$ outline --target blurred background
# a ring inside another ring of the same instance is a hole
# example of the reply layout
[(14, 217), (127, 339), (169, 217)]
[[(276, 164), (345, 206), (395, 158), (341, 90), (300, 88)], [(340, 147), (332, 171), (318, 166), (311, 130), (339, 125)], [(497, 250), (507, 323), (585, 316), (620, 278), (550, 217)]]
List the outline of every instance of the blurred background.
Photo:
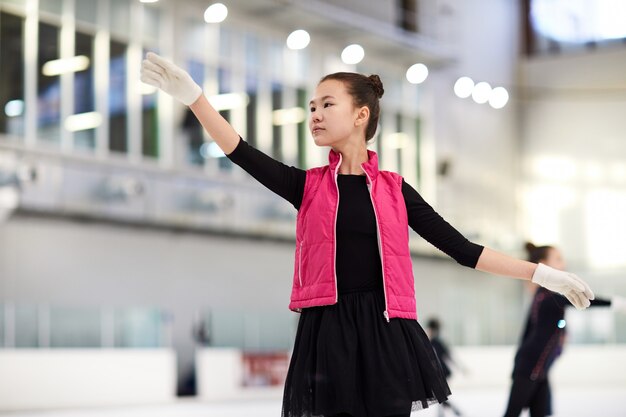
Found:
[[(328, 150), (315, 147), (307, 128), (307, 104), (320, 77), (343, 70), (379, 74), (385, 86), (380, 124), (371, 148), (379, 153), (382, 168), (398, 172), (448, 221), (472, 241), (523, 259), (523, 242), (557, 245), (564, 253), (569, 270), (586, 279), (600, 296), (626, 295), (626, 219), (626, 3), (618, 0), (283, 0), (184, 1), (162, 0), (0, 0), (0, 411), (20, 415), (74, 415), (55, 410), (82, 408), (76, 415), (89, 415), (107, 407), (136, 407), (132, 415), (279, 415), (283, 382), (299, 316), (287, 309), (292, 279), (296, 211), (231, 163), (183, 106), (138, 80), (141, 61), (148, 50), (168, 57), (189, 72), (222, 114), (249, 143), (287, 164), (305, 168), (326, 164)], [(513, 361), (531, 296), (521, 283), (462, 268), (411, 231), (419, 322), (436, 315), (443, 323), (442, 334), (471, 371), (452, 380), (452, 388), (467, 415), (495, 416), (503, 414)], [(555, 416), (626, 416), (626, 318), (606, 309), (568, 310), (569, 346), (556, 367)]]

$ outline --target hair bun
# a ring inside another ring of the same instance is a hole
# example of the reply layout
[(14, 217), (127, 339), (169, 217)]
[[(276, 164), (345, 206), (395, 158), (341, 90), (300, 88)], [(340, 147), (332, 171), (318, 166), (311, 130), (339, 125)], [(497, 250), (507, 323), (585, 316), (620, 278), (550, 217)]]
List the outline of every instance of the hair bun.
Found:
[(530, 252), (536, 249), (537, 248), (534, 244), (530, 242), (526, 242), (524, 246), (527, 252)]
[(384, 90), (382, 82), (379, 76), (375, 74), (371, 74), (368, 78), (378, 98), (382, 97), (384, 93)]

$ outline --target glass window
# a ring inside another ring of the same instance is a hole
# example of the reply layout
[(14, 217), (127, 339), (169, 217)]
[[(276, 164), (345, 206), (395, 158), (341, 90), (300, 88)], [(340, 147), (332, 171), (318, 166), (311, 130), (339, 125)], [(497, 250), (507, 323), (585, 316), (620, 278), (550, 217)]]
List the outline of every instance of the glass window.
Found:
[[(221, 94), (232, 93), (232, 71), (221, 66), (218, 70), (218, 86), (219, 90), (218, 93)], [(228, 171), (232, 169), (232, 162), (227, 158), (221, 155), (218, 158), (218, 165), (221, 170)], [(231, 114), (231, 110), (223, 110), (219, 112), (226, 120), (230, 122)]]
[(162, 336), (161, 332), (162, 326), (162, 314), (159, 310), (153, 309), (140, 309), (139, 308), (115, 312), (115, 347), (130, 348), (149, 348), (160, 347), (162, 344)]
[(143, 95), (142, 100), (143, 105), (142, 112), (142, 149), (143, 155), (156, 158), (159, 156), (158, 125), (157, 110), (157, 102), (155, 94), (150, 94), (148, 95)]
[(249, 100), (246, 112), (247, 137), (245, 138), (252, 146), (256, 146), (257, 140), (257, 128), (256, 124), (257, 120), (258, 102), (258, 78), (256, 77), (256, 73), (252, 73), (248, 72), (246, 79), (246, 93), (248, 94)]
[(210, 337), (211, 345), (217, 347), (238, 347), (243, 348), (245, 344), (245, 321), (243, 315), (238, 312), (230, 311), (215, 311), (210, 315), (205, 315), (205, 323), (209, 323), (210, 329)]
[(219, 54), (222, 59), (226, 61), (231, 57), (232, 51), (232, 31), (224, 25), (220, 25), (219, 38)]
[[(273, 157), (279, 160), (282, 160), (282, 126), (273, 124), (272, 130), (273, 134), (272, 149), (272, 153)], [(282, 109), (283, 101), (282, 97), (283, 91), (283, 86), (278, 83), (272, 83), (272, 111)]]
[[(232, 92), (231, 87), (232, 75), (230, 70), (222, 67), (218, 68), (218, 94), (224, 94)], [(221, 110), (220, 113), (227, 121), (230, 121), (230, 110)]]
[[(306, 146), (308, 126), (308, 117), (306, 117), (302, 122), (298, 123), (297, 130), (298, 154), (298, 162), (299, 168), (306, 169), (306, 152), (307, 146)], [(297, 88), (297, 106), (305, 110), (305, 114), (308, 116), (308, 102), (307, 98), (308, 96), (306, 90), (303, 88)]]
[(3, 65), (0, 65), (0, 133), (22, 136), (24, 131), (24, 57), (23, 53), (24, 47), (23, 35), (24, 31), (24, 20), (17, 16), (2, 12), (0, 16), (0, 61)]
[(295, 335), (294, 328), (294, 316), (283, 312), (264, 312), (256, 313), (255, 315), (250, 315), (248, 320), (255, 324), (258, 330), (255, 329), (258, 335), (258, 339), (251, 341), (256, 343), (249, 343), (248, 350), (267, 351), (289, 350), (292, 346), (292, 341)]
[(111, 32), (117, 34), (121, 36), (127, 37), (129, 32), (130, 23), (129, 22), (130, 13), (129, 0), (110, 0), (110, 26)]
[(49, 12), (60, 16), (62, 13), (63, 0), (47, 0), (43, 1), (39, 1), (39, 9), (42, 11)]
[(186, 19), (183, 24), (185, 28), (185, 38), (186, 40), (181, 47), (184, 48), (184, 56), (202, 56), (204, 51), (202, 49), (206, 47), (207, 43), (206, 34), (206, 24), (202, 19), (201, 23), (196, 19)]
[(284, 64), (283, 53), (284, 49), (283, 43), (276, 42), (272, 42), (270, 46), (269, 55), (270, 53), (270, 62), (271, 76), (273, 80), (279, 80), (283, 78), (283, 68)]
[(415, 159), (416, 169), (416, 185), (419, 186), (421, 179), (421, 173), (420, 169), (421, 169), (420, 163), (421, 153), (420, 151), (421, 147), (421, 119), (418, 117), (416, 117), (412, 120), (415, 124), (415, 134), (414, 139), (416, 143), (415, 145), (416, 149), (416, 155)]
[(304, 48), (306, 49), (295, 51), (297, 52), (294, 56), (293, 64), (295, 65), (295, 78), (298, 83), (302, 84), (306, 84), (310, 82), (311, 77), (310, 72), (311, 66), (311, 60), (309, 48)]
[(531, 0), (531, 17), (534, 27), (540, 34), (557, 41), (580, 43), (626, 38), (626, 4), (612, 0), (585, 0), (581, 1), (561, 0)]
[(205, 74), (205, 65), (201, 62), (197, 60), (191, 59), (187, 61), (187, 70), (192, 78), (198, 85), (203, 86), (204, 82)]
[(24, 9), (27, 1), (28, 0), (0, 0), (0, 4), (9, 4), (19, 6), (23, 6)]
[(238, 348), (247, 351), (255, 351), (290, 350), (293, 346), (292, 342), (297, 328), (297, 322), (292, 315), (284, 312), (260, 311), (249, 312), (230, 310), (217, 310), (204, 313), (195, 327), (195, 337), (198, 342), (206, 346)]
[[(187, 134), (188, 142), (186, 158), (187, 162), (193, 165), (203, 165), (205, 160), (201, 152), (202, 147), (204, 143), (204, 137), (203, 128), (191, 110), (187, 108), (183, 122), (183, 128)], [(194, 60), (187, 60), (187, 70), (192, 78), (201, 86), (204, 84), (204, 77), (205, 65), (201, 62)]]
[(402, 92), (403, 88), (404, 80), (393, 76), (385, 76), (384, 73), (381, 77), (384, 81), (385, 94), (385, 98), (388, 103), (393, 103), (394, 107), (398, 103), (402, 103)]
[(92, 24), (96, 24), (97, 22), (98, 0), (81, 0), (75, 2), (76, 14), (76, 20)]
[(417, 0), (397, 0), (397, 26), (407, 31), (412, 32), (417, 32)]
[(255, 34), (251, 33), (246, 33), (244, 39), (245, 45), (246, 67), (250, 70), (258, 70), (261, 65), (260, 60), (261, 62), (260, 51), (261, 51), (260, 42), (258, 38)]
[(398, 141), (396, 145), (397, 146), (396, 153), (396, 157), (397, 165), (396, 163), (397, 171), (395, 172), (401, 173), (403, 172), (402, 167), (402, 156), (403, 148), (407, 145), (403, 142), (405, 139), (403, 121), (403, 117), (401, 113), (396, 113), (396, 132), (401, 133), (396, 140)]
[(122, 152), (127, 152), (127, 113), (126, 90), (126, 45), (120, 42), (115, 41), (111, 41), (110, 46), (110, 79), (109, 102), (109, 147), (111, 151)]
[(372, 146), (375, 151), (378, 155), (378, 161), (382, 161), (383, 156), (382, 137), (384, 117), (385, 110), (381, 108), (379, 117), (378, 126), (375, 134), (373, 138), (369, 142)]
[(45, 65), (49, 62), (60, 58), (59, 49), (59, 37), (60, 31), (58, 27), (41, 22), (39, 23), (38, 64), (37, 103), (38, 109), (37, 134), (39, 140), (58, 142), (60, 138), (60, 102), (61, 98), (60, 89), (60, 79), (57, 69)]
[[(89, 66), (84, 70), (75, 73), (74, 78), (74, 114), (93, 112), (95, 108), (94, 63), (94, 37), (91, 35), (77, 32), (75, 39), (75, 56), (86, 56), (89, 60)], [(74, 146), (78, 149), (95, 149), (95, 128), (74, 131)]]
[(569, 52), (613, 44), (626, 40), (626, 3), (612, 0), (524, 0), (524, 7), (527, 12), (526, 23), (528, 34), (526, 38), (526, 47), (527, 53), (552, 53), (565, 51)]
[(85, 348), (95, 348), (101, 346), (101, 316), (98, 310), (56, 307), (50, 309), (50, 347), (55, 348), (72, 348), (76, 347)]
[(144, 23), (143, 34), (145, 39), (156, 41), (159, 37), (160, 27), (160, 10), (152, 4), (146, 3), (143, 8), (144, 14)]
[(20, 305), (15, 307), (15, 348), (34, 348), (39, 346), (38, 325), (39, 321), (38, 319), (39, 315), (36, 306), (28, 305)]
[[(157, 106), (157, 94), (144, 94), (142, 97), (142, 152), (144, 156), (157, 158), (159, 155), (158, 127)], [(142, 56), (145, 56), (148, 51), (144, 50)]]

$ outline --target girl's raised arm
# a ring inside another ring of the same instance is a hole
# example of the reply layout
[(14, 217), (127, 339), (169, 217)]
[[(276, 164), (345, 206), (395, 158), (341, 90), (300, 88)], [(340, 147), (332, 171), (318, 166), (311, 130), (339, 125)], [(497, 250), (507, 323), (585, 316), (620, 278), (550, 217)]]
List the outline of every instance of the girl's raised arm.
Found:
[(215, 141), (225, 154), (230, 154), (237, 146), (239, 142), (239, 136), (233, 128), (213, 107), (204, 95), (200, 87), (187, 72), (170, 61), (152, 52), (148, 52), (142, 63), (141, 72), (141, 82), (157, 87), (189, 107), (193, 112), (211, 138)]
[(196, 84), (188, 73), (168, 60), (150, 52), (142, 63), (141, 78), (143, 82), (159, 88), (184, 104), (189, 106), (208, 134), (218, 145), (231, 161), (240, 166), (262, 184), (275, 193), (290, 202), (297, 210), (301, 204), (306, 176), (305, 170), (283, 164), (251, 146), (240, 138), (238, 134), (233, 128), (212, 106), (203, 93), (201, 88)]

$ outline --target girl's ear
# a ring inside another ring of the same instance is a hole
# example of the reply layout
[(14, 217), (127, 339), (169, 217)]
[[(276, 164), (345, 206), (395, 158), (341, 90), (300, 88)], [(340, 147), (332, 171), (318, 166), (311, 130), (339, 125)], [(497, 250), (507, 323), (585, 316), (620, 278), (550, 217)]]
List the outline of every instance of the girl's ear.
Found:
[(357, 117), (355, 121), (355, 126), (359, 126), (367, 123), (369, 119), (370, 113), (370, 109), (366, 106), (362, 106), (362, 107), (358, 109)]

